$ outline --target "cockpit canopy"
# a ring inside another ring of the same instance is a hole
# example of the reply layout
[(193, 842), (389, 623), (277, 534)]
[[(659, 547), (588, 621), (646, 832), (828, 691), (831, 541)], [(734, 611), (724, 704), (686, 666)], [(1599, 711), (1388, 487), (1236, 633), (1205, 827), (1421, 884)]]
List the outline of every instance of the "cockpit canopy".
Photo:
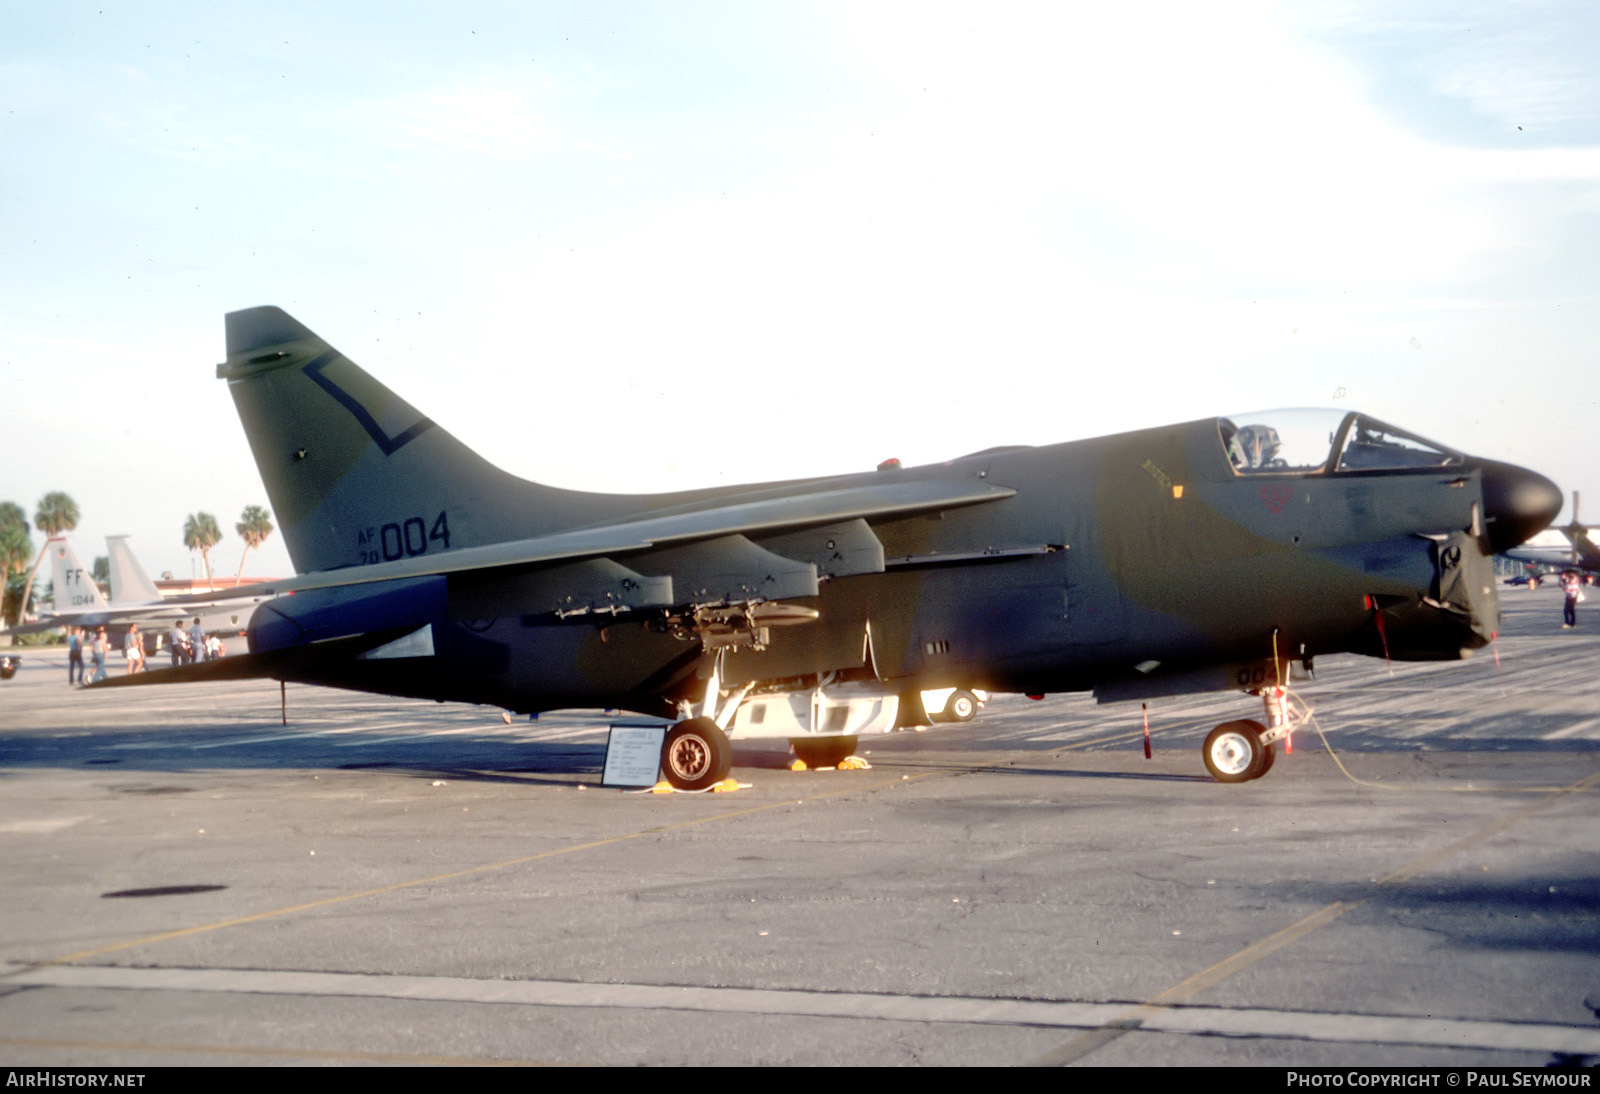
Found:
[(1257, 412), (1219, 419), (1220, 442), (1237, 475), (1300, 474), (1450, 466), (1462, 464), (1464, 454), (1359, 413), (1328, 409), (1292, 409)]

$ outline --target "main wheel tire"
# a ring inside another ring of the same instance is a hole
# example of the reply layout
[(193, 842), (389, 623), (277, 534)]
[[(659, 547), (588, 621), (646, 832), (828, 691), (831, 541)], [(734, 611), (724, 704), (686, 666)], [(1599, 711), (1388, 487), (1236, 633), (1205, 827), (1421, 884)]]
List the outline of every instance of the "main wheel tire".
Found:
[(942, 713), (944, 720), (963, 723), (971, 721), (975, 716), (979, 708), (979, 703), (975, 695), (964, 689), (957, 689), (949, 698)]
[(731, 768), (731, 746), (726, 735), (711, 719), (702, 717), (685, 720), (673, 726), (664, 739), (661, 757), (662, 776), (675, 788), (682, 790), (698, 790), (705, 789), (726, 778)]
[(816, 738), (791, 739), (791, 744), (797, 757), (810, 768), (824, 768), (835, 767), (855, 752), (858, 745), (858, 736), (836, 736)]
[(1262, 744), (1261, 736), (1266, 730), (1260, 723), (1249, 720), (1238, 720), (1217, 726), (1208, 735), (1203, 746), (1203, 757), (1207, 770), (1216, 781), (1227, 783), (1247, 782), (1263, 773), (1267, 746)]

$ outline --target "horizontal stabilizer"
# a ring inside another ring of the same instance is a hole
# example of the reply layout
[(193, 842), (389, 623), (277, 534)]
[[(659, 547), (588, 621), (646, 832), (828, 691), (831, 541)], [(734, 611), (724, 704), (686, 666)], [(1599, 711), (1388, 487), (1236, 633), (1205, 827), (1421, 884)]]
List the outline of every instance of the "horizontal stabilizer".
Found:
[(432, 627), (430, 623), (412, 632), (385, 644), (357, 655), (358, 660), (409, 659), (414, 658), (431, 657), (435, 655), (432, 633)]
[(254, 679), (293, 678), (304, 671), (322, 669), (343, 659), (353, 659), (402, 636), (404, 630), (393, 629), (384, 631), (297, 646), (234, 655), (215, 660), (112, 677), (87, 685), (93, 689), (167, 684)]

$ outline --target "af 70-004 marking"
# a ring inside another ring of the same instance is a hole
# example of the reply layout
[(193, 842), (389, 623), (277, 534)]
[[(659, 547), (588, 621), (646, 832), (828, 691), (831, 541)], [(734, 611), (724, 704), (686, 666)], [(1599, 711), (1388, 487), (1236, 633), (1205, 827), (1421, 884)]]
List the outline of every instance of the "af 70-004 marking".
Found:
[[(1532, 471), (1464, 454), (1352, 412), (1293, 411), (1204, 420), (1054, 446), (993, 449), (933, 466), (659, 495), (603, 495), (567, 491), (518, 479), (490, 465), (281, 310), (263, 306), (227, 316), (227, 380), (299, 576), (274, 585), (250, 624), (250, 653), (213, 664), (143, 674), (128, 681), (257, 676), (531, 711), (611, 706), (680, 719), (664, 745), (663, 772), (678, 786), (707, 786), (729, 770), (728, 726), (742, 735), (776, 724), (814, 759), (848, 752), (857, 733), (922, 716), (920, 691), (941, 686), (1036, 693), (1093, 689), (1102, 700), (1217, 689), (1269, 690), (1289, 664), (1340, 651), (1408, 659), (1454, 659), (1488, 642), (1499, 620), (1489, 557), (1543, 528), (1561, 508), (1557, 487)], [(1205, 747), (1206, 766), (1224, 782), (1254, 778), (1269, 767), (1276, 730), (1244, 719), (1218, 728)]]
[(379, 528), (368, 527), (357, 533), (357, 552), (362, 564), (371, 564), (424, 554), (431, 550), (449, 550), (450, 538), (447, 513), (441, 510), (430, 526), (422, 517), (410, 516), (384, 524)]

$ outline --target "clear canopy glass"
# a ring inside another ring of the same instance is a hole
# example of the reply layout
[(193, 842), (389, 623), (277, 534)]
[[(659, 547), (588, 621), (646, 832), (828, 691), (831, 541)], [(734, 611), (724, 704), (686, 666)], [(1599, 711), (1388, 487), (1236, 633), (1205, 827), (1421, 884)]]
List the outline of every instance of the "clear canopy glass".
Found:
[(1219, 419), (1219, 431), (1223, 448), (1237, 475), (1318, 473), (1458, 465), (1464, 458), (1461, 453), (1356, 412), (1305, 408), (1253, 412)]

